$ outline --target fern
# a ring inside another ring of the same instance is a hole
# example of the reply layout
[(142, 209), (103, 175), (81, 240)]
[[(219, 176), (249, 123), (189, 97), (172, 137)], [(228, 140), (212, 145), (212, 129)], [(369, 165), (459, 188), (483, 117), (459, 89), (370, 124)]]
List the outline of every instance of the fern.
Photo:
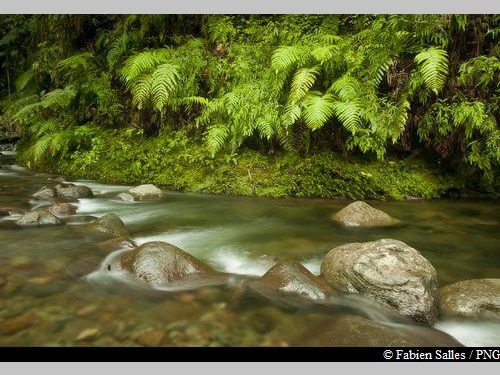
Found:
[(426, 86), (436, 94), (441, 90), (445, 83), (448, 72), (448, 64), (447, 53), (442, 49), (435, 47), (429, 47), (428, 49), (424, 50), (415, 56), (415, 60), (419, 66), (419, 70), (423, 77)]
[(306, 52), (305, 48), (298, 46), (283, 46), (276, 49), (273, 54), (271, 60), (271, 67), (275, 69), (276, 72), (288, 72), (296, 65), (303, 61)]
[(345, 129), (354, 134), (360, 129), (363, 123), (364, 116), (363, 115), (363, 109), (361, 100), (357, 99), (349, 102), (345, 102), (337, 101), (333, 103), (333, 110), (335, 114), (339, 119), (342, 123)]
[(311, 68), (304, 68), (298, 69), (295, 73), (291, 84), (290, 97), (290, 103), (296, 103), (303, 99), (304, 97), (314, 84), (317, 76), (319, 73), (319, 68), (320, 67), (316, 66)]
[(331, 117), (335, 111), (334, 106), (335, 101), (333, 95), (329, 94), (321, 95), (321, 92), (311, 92), (304, 98), (303, 102), (304, 108), (303, 112), (304, 120), (307, 126), (312, 130), (316, 130), (322, 127)]
[(143, 74), (148, 73), (159, 65), (168, 61), (170, 53), (169, 49), (161, 49), (157, 50), (152, 50), (140, 52), (128, 58), (121, 69), (120, 74), (123, 80), (128, 84)]

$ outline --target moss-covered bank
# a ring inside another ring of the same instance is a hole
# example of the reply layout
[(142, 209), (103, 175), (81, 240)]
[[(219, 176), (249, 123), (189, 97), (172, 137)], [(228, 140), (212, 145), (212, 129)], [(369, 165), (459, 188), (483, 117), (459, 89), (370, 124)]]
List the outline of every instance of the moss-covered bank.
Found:
[(343, 197), (354, 199), (405, 199), (409, 197), (435, 198), (441, 196), (454, 187), (454, 181), (448, 177), (444, 178), (421, 161), (411, 158), (396, 161), (370, 162), (355, 159), (345, 160), (333, 152), (318, 152), (308, 158), (292, 153), (265, 155), (253, 150), (245, 149), (237, 154), (211, 157), (202, 143), (192, 141), (180, 132), (174, 137), (161, 136), (150, 138), (128, 131), (110, 131), (97, 133), (89, 147), (68, 153), (61, 159), (47, 154), (41, 159), (35, 161), (29, 156), (28, 147), (21, 142), (17, 145), (19, 162), (30, 167), (74, 177), (95, 179), (105, 182), (132, 184), (149, 183), (180, 191), (247, 196), (290, 197), (320, 197), (324, 198)]

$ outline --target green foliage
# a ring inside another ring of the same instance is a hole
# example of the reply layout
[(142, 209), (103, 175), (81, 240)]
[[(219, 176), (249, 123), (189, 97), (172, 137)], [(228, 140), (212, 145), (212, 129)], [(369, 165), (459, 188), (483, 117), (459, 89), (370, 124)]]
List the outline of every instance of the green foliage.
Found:
[(422, 75), (426, 86), (432, 90), (436, 95), (441, 90), (445, 83), (448, 72), (448, 60), (446, 51), (439, 48), (431, 47), (415, 55), (415, 60), (419, 65), (419, 71)]
[[(162, 173), (162, 182), (169, 176), (152, 168), (142, 153), (141, 142), (159, 140), (153, 150), (160, 153), (172, 141), (183, 143), (186, 137), (201, 149), (195, 153), (194, 148), (166, 166), (177, 171), (184, 164), (201, 164), (193, 174), (217, 170), (217, 162), (237, 159), (240, 154), (258, 151), (263, 157), (249, 156), (248, 169), (254, 163), (260, 167), (269, 161), (264, 155), (294, 152), (293, 163), (284, 165), (303, 165), (297, 155), (316, 161), (308, 166), (310, 173), (331, 173), (320, 182), (304, 177), (307, 195), (336, 196), (329, 184), (341, 185), (344, 193), (352, 186), (373, 183), (365, 174), (344, 186), (327, 163), (338, 163), (330, 156), (317, 156), (338, 152), (348, 159), (360, 156), (381, 162), (393, 156), (403, 157), (416, 150), (468, 181), (481, 181), (476, 188), (494, 189), (498, 166), (498, 123), (500, 104), (500, 64), (498, 55), (499, 17), (495, 15), (404, 15), (393, 15), (9, 15), (0, 16), (0, 65), (6, 74), (0, 78), (0, 91), (6, 98), (0, 103), (2, 128), (14, 129), (21, 133), (28, 158), (48, 165), (58, 158), (83, 156), (82, 172), (92, 173), (91, 165), (105, 155), (105, 146), (116, 136), (121, 147), (137, 157), (118, 164), (138, 179), (147, 165), (148, 174)], [(379, 191), (351, 191), (349, 196), (402, 196), (383, 189)], [(260, 188), (236, 178), (232, 182), (247, 192)], [(93, 140), (91, 136), (115, 130), (115, 134)], [(197, 179), (198, 186), (213, 186), (208, 182)], [(229, 184), (219, 191), (232, 190)], [(121, 173), (106, 170), (116, 176)]]

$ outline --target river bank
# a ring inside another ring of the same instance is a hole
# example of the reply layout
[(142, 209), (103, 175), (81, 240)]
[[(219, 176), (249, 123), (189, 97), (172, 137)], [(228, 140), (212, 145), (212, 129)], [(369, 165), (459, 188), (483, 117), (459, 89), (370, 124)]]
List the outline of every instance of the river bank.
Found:
[(246, 148), (237, 153), (212, 157), (203, 144), (177, 134), (174, 138), (161, 136), (149, 138), (125, 131), (99, 132), (92, 140), (89, 147), (76, 150), (61, 157), (46, 153), (39, 159), (33, 158), (29, 146), (20, 141), (18, 149), (18, 159), (20, 163), (34, 169), (80, 178), (94, 179), (111, 183), (136, 184), (151, 183), (178, 191), (228, 195), (232, 196), (334, 198), (392, 200), (429, 199), (443, 197), (472, 196), (496, 197), (496, 192), (475, 192), (465, 189), (464, 184), (456, 176), (450, 175), (427, 163), (421, 158), (411, 156), (404, 159), (390, 158), (384, 161), (371, 161), (366, 158), (344, 157), (330, 151), (317, 152), (310, 156), (301, 156), (292, 152), (265, 154)]

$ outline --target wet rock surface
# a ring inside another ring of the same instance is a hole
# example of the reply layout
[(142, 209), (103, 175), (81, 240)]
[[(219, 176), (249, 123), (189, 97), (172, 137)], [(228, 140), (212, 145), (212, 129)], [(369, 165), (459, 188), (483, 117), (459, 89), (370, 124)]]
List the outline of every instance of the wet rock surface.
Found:
[(321, 275), (331, 285), (349, 293), (362, 293), (394, 309), (404, 315), (428, 324), (433, 324), (438, 315), (439, 307), (439, 297), (436, 271), (432, 264), (415, 249), (400, 241), (389, 239), (384, 239), (377, 241), (346, 244), (332, 249), (324, 258), (321, 264)]
[(56, 216), (67, 216), (76, 214), (77, 208), (75, 205), (69, 203), (58, 203), (44, 208), (44, 210)]
[(441, 299), (441, 311), (443, 315), (480, 319), (491, 319), (500, 320), (500, 279), (474, 279), (462, 281), (445, 286), (440, 289)]
[(384, 324), (355, 315), (342, 315), (332, 319), (326, 319), (314, 329), (314, 328), (294, 344), (305, 346), (360, 346), (360, 342), (365, 346), (396, 347), (453, 347), (462, 346), (462, 344), (447, 334), (429, 327), (421, 326), (407, 326)]
[(391, 226), (397, 224), (399, 221), (380, 210), (374, 208), (362, 201), (357, 201), (350, 204), (332, 216), (332, 218), (347, 227), (370, 227)]
[[(162, 197), (164, 194), (162, 190), (152, 184), (143, 184), (128, 190), (128, 195), (130, 195), (136, 200), (142, 200), (155, 198)], [(128, 201), (129, 197), (124, 195), (122, 199)]]
[(75, 200), (82, 198), (93, 198), (94, 196), (93, 192), (89, 187), (82, 185), (77, 185), (70, 183), (63, 183), (61, 184), (57, 184), (54, 189), (58, 197)]
[(62, 221), (52, 214), (43, 210), (36, 210), (25, 213), (17, 222), (17, 226), (30, 227), (47, 226), (62, 225), (63, 223)]
[(333, 294), (332, 288), (322, 279), (313, 275), (299, 262), (295, 260), (283, 261), (274, 266), (264, 275), (260, 278), (250, 283), (251, 288), (264, 295), (272, 298), (275, 293), (280, 293), (304, 297), (314, 301), (322, 301)]
[(109, 213), (94, 221), (90, 223), (83, 225), (82, 227), (84, 230), (103, 233), (114, 237), (118, 237), (127, 236), (130, 234), (128, 230), (125, 226), (122, 220), (115, 214)]
[(173, 282), (191, 275), (208, 276), (215, 275), (215, 271), (205, 264), (186, 252), (170, 244), (164, 242), (157, 241), (145, 243), (131, 251), (125, 253), (121, 259), (121, 266), (129, 271), (139, 278), (152, 285), (159, 286), (166, 286)]

